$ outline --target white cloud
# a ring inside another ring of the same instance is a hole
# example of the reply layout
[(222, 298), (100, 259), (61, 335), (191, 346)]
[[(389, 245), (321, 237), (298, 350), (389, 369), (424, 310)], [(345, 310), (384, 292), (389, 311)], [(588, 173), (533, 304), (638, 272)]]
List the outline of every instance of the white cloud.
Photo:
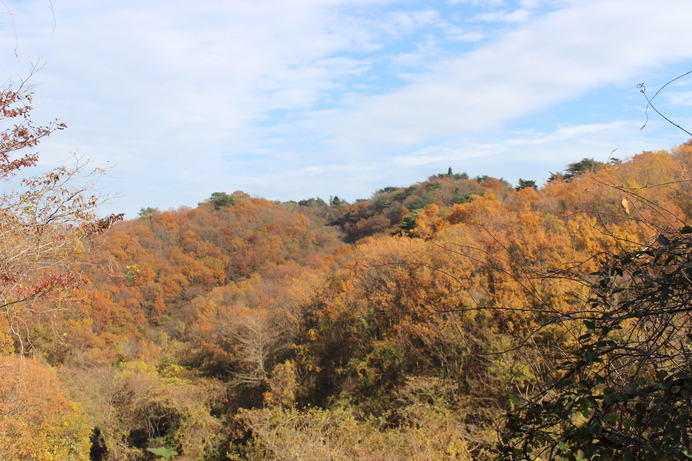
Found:
[(670, 103), (676, 105), (688, 107), (692, 106), (692, 91), (687, 91), (685, 92), (678, 92), (666, 95), (666, 100)]
[(572, 126), (561, 126), (551, 133), (536, 133), (526, 137), (512, 139), (507, 143), (514, 145), (530, 144), (531, 145), (544, 144), (559, 141), (563, 141), (588, 138), (603, 132), (619, 130), (628, 125), (632, 128), (632, 122), (618, 121), (600, 124), (588, 124)]
[(449, 3), (453, 5), (462, 4), (466, 4), (486, 6), (497, 6), (505, 4), (504, 0), (448, 0)]
[[(333, 124), (335, 138), (347, 149), (354, 151), (385, 145), (400, 149), (442, 136), (466, 134), (500, 127), (502, 123), (560, 102), (581, 96), (590, 90), (631, 78), (647, 68), (692, 57), (692, 49), (685, 45), (692, 40), (692, 30), (685, 25), (692, 12), (692, 3), (682, 2), (663, 8), (648, 1), (630, 1), (625, 9), (620, 1), (598, 1), (579, 2), (571, 8), (545, 15), (475, 52), (437, 65), (410, 85), (387, 94), (355, 100), (353, 107)], [(645, 34), (639, 24), (651, 30), (667, 30), (666, 34)]]
[[(528, 156), (532, 146), (543, 153), (558, 145), (567, 156), (569, 141), (585, 149), (586, 138), (598, 139), (593, 148), (606, 150), (626, 127), (587, 119), (559, 121), (521, 136), (507, 132), (508, 124), (603, 87), (624, 82), (682, 59), (690, 59), (692, 2), (673, 0), (664, 8), (647, 0), (553, 0), (425, 2), (425, 6), (392, 0), (267, 0), (220, 2), (215, 0), (130, 2), (74, 0), (54, 3), (55, 17), (44, 0), (11, 1), (21, 59), (13, 58), (13, 44), (0, 44), (0, 66), (22, 72), (29, 61), (43, 55), (47, 67), (37, 76), (39, 111), (46, 120), (58, 116), (71, 127), (48, 140), (41, 152), (63, 156), (74, 150), (114, 164), (112, 185), (123, 191), (123, 198), (138, 207), (197, 202), (214, 190), (248, 188), (248, 192), (279, 198), (320, 195), (330, 186), (341, 196), (380, 181), (403, 183), (422, 178), (416, 168), (436, 168), (445, 161), (477, 162), (503, 155)], [(500, 24), (468, 21), (479, 11), (494, 21), (513, 20)], [(682, 107), (690, 97), (679, 91), (667, 97)], [(10, 24), (0, 22), (0, 33), (13, 36)]]
[(486, 146), (476, 143), (460, 147), (456, 147), (440, 145), (432, 146), (427, 146), (412, 153), (395, 157), (395, 163), (404, 167), (418, 167), (432, 164), (449, 163), (453, 163), (457, 164), (467, 160), (491, 154), (497, 153), (497, 146)]
[[(481, 137), (461, 138), (444, 145), (427, 146), (408, 154), (395, 157), (395, 162), (400, 165), (410, 167), (415, 167), (427, 165), (454, 164), (459, 164), (478, 157), (505, 155), (524, 156), (535, 161), (542, 159), (556, 161), (556, 152), (565, 153), (565, 146), (569, 145), (583, 149), (585, 145), (590, 144), (589, 151), (598, 150), (605, 152), (609, 151), (608, 139), (618, 139), (623, 138), (625, 132), (631, 134), (635, 129), (634, 122), (616, 121), (611, 123), (601, 124), (589, 124), (559, 127), (551, 132), (536, 132), (535, 130), (513, 133), (507, 138), (499, 140), (485, 139)], [(550, 152), (545, 159), (540, 152)], [(569, 160), (570, 156), (565, 156), (565, 160)]]
[(499, 11), (488, 13), (483, 13), (472, 18), (473, 21), (492, 22), (520, 23), (528, 21), (533, 16), (533, 12), (528, 9), (521, 8), (516, 10), (506, 11)]

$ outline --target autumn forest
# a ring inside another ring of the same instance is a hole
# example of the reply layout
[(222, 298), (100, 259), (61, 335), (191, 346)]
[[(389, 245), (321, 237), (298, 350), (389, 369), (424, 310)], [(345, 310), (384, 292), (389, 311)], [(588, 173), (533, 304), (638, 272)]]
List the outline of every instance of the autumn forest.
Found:
[(10, 460), (455, 460), (526, 459), (605, 460), (686, 459), (692, 456), (691, 400), (692, 396), (692, 227), (692, 143), (600, 163), (588, 157), (569, 164), (540, 187), (530, 179), (515, 184), (490, 176), (468, 177), (461, 164), (409, 186), (385, 187), (352, 204), (337, 197), (276, 203), (241, 191), (213, 192), (196, 206), (167, 210), (143, 207), (136, 219), (98, 215), (99, 195), (93, 195), (89, 180), (100, 171), (77, 159), (75, 165), (31, 176), (40, 162), (32, 148), (62, 125), (32, 126), (30, 93), (20, 90), (2, 92), (3, 129), (0, 144), (0, 458)]

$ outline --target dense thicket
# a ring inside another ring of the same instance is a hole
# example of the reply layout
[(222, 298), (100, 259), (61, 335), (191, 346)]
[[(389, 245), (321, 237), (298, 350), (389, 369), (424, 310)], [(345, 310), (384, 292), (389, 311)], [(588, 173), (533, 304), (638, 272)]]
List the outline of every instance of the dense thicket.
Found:
[[(26, 310), (21, 331), (2, 330), (3, 360), (16, 360), (20, 342), (33, 368), (54, 393), (54, 417), (1, 432), (0, 439), (28, 440), (39, 423), (59, 433), (67, 417), (77, 459), (305, 459), (458, 459), (529, 458), (546, 449), (555, 457), (605, 459), (616, 451), (586, 451), (606, 439), (602, 433), (615, 416), (629, 437), (653, 439), (664, 429), (678, 449), (666, 452), (672, 459), (689, 454), (690, 425), (683, 409), (689, 406), (689, 256), (683, 256), (692, 204), (692, 144), (666, 151), (642, 153), (624, 162), (573, 167), (538, 189), (528, 180), (515, 187), (502, 180), (447, 172), (410, 187), (388, 187), (353, 205), (337, 198), (280, 204), (238, 193), (216, 193), (196, 207), (162, 211), (149, 208), (84, 246), (77, 260), (87, 284), (73, 288), (70, 300), (39, 300), (51, 309)], [(688, 306), (666, 320), (631, 313), (645, 311), (666, 316), (671, 305)], [(659, 404), (656, 410), (676, 421), (661, 422), (640, 407)], [(554, 409), (575, 394), (577, 405), (564, 414)], [(649, 364), (637, 367), (638, 354), (648, 354)], [(523, 427), (536, 427), (530, 438), (522, 438)], [(664, 400), (666, 393), (676, 392), (677, 400)], [(584, 422), (601, 421), (600, 430)], [(670, 297), (658, 299), (662, 286)]]
[(550, 459), (608, 459), (635, 460), (682, 459), (690, 456), (690, 405), (692, 397), (692, 376), (690, 344), (690, 314), (692, 310), (692, 227), (686, 226), (677, 231), (670, 230), (661, 234), (646, 248), (620, 254), (607, 259), (591, 284), (591, 295), (583, 312), (569, 314), (570, 319), (583, 321), (583, 334), (577, 338), (577, 345), (560, 367), (561, 375), (516, 411), (511, 411), (503, 435), (503, 459), (535, 459), (539, 454)]

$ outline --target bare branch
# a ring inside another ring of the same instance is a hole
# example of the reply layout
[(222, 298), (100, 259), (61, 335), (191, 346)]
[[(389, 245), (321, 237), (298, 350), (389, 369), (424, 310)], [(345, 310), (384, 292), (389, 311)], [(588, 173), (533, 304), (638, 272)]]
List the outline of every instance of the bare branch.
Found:
[(647, 101), (647, 105), (645, 111), (646, 120), (640, 129), (643, 130), (647, 125), (649, 120), (648, 111), (648, 107), (652, 108), (655, 112), (670, 124), (674, 126), (684, 132), (692, 138), (692, 133), (688, 131), (679, 125), (674, 122), (664, 115), (653, 105), (653, 101), (658, 95), (662, 90), (672, 83), (692, 73), (692, 71), (689, 71), (683, 74), (682, 74), (671, 80), (665, 84), (655, 93), (653, 97), (649, 98), (646, 92), (646, 88), (644, 83), (637, 84), (637, 87), (644, 96)]

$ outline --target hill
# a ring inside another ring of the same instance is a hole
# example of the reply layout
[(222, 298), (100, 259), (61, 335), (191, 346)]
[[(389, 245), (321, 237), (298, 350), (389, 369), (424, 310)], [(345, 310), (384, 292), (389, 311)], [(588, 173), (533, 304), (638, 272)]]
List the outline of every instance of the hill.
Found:
[[(4, 357), (16, 357), (20, 342), (37, 358), (32, 373), (63, 400), (53, 405), (68, 416), (44, 424), (54, 432), (68, 419), (72, 435), (60, 437), (84, 448), (75, 459), (151, 459), (157, 452), (188, 459), (492, 459), (505, 452), (519, 460), (524, 453), (498, 449), (506, 410), (530, 401), (562, 376), (562, 366), (584, 347), (585, 337), (607, 303), (630, 295), (626, 270), (604, 276), (614, 257), (679, 242), (692, 213), (692, 145), (686, 144), (667, 151), (645, 152), (623, 162), (600, 163), (586, 160), (572, 164), (539, 189), (529, 180), (514, 187), (500, 179), (447, 172), (407, 187), (387, 187), (356, 203), (310, 199), (296, 203), (271, 202), (242, 192), (215, 193), (196, 207), (165, 211), (143, 208), (139, 218), (120, 223), (83, 246), (78, 259), (85, 283), (60, 300), (43, 299), (4, 329)], [(688, 355), (633, 373), (643, 387), (654, 384), (658, 372), (689, 368)], [(618, 334), (598, 329), (607, 341), (639, 341), (645, 325), (629, 320), (618, 324)], [(672, 341), (684, 341), (685, 321), (677, 319), (659, 331)], [(672, 445), (686, 443), (690, 424), (686, 422)], [(612, 383), (613, 393), (635, 384), (628, 378)], [(13, 411), (15, 423), (31, 410), (28, 404)], [(642, 424), (640, 437), (655, 437), (656, 431)], [(0, 444), (9, 444), (19, 436), (5, 433)], [(674, 286), (668, 291), (689, 293), (689, 286)], [(612, 290), (596, 300), (599, 285)], [(636, 457), (653, 452), (643, 447)], [(540, 451), (539, 443), (525, 446)], [(675, 251), (689, 251), (680, 243)]]

